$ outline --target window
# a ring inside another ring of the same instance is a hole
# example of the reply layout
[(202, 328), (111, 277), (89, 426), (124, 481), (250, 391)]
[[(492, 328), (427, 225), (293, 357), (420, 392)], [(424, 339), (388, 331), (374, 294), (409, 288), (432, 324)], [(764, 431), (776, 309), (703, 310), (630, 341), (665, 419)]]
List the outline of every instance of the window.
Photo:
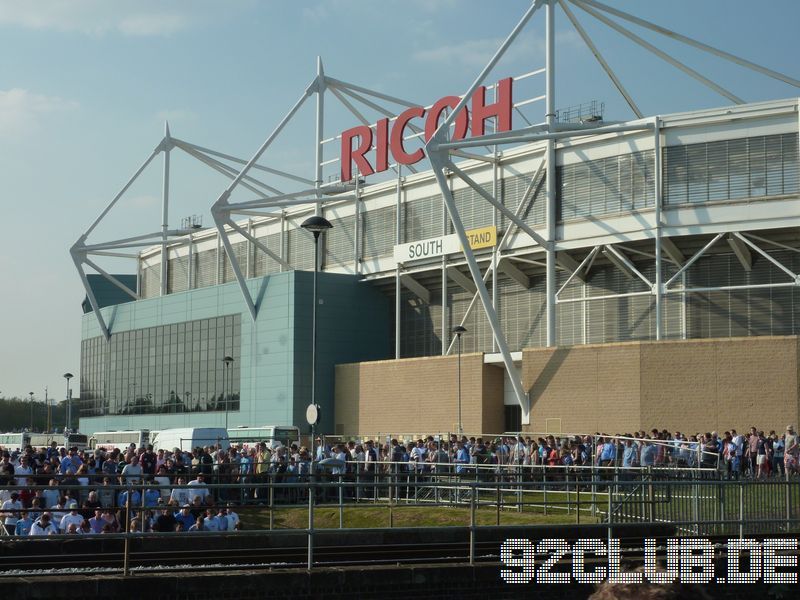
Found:
[[(225, 409), (226, 398), (231, 410), (237, 410), (239, 405), (240, 372), (239, 357), (241, 334), (240, 314), (117, 333), (107, 342), (101, 337), (83, 340), (81, 350), (81, 389), (82, 415), (167, 413)], [(226, 369), (221, 359), (229, 354), (235, 361)]]

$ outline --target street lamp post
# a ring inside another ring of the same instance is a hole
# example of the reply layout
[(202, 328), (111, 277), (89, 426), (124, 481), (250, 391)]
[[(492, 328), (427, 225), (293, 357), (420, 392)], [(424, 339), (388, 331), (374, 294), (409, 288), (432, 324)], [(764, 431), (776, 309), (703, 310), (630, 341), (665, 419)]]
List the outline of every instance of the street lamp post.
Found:
[(463, 435), (462, 416), (462, 405), (461, 382), (461, 338), (462, 334), (467, 332), (467, 329), (461, 325), (459, 325), (453, 328), (452, 333), (457, 336), (458, 367), (458, 373), (457, 377), (458, 383), (458, 430), (459, 436)]
[(29, 431), (33, 433), (34, 423), (34, 417), (33, 400), (34, 392), (29, 392), (29, 396), (30, 400), (29, 399), (30, 407), (30, 427)]
[[(311, 405), (317, 405), (316, 396), (316, 361), (317, 329), (316, 325), (317, 319), (317, 279), (319, 267), (319, 240), (320, 234), (332, 228), (332, 224), (322, 216), (315, 215), (305, 220), (300, 226), (314, 235), (314, 266), (313, 289), (312, 333), (311, 374)], [(314, 425), (312, 425), (312, 448), (314, 443)]]
[(225, 356), (222, 360), (225, 366), (223, 384), (223, 394), (225, 398), (225, 429), (228, 430), (228, 418), (230, 395), (225, 385), (225, 381), (227, 378), (228, 388), (231, 388), (230, 374), (229, 369), (234, 360), (231, 356)]
[(69, 429), (71, 428), (71, 392), (69, 383), (71, 378), (74, 377), (72, 373), (67, 372), (63, 376), (66, 381), (66, 392), (65, 397), (67, 402), (66, 411), (66, 428)]

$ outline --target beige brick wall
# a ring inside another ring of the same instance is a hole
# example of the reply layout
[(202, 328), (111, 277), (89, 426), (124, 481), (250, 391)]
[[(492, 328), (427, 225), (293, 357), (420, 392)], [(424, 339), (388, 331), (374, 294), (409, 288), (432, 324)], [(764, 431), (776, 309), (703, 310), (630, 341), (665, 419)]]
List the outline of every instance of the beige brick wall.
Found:
[[(335, 424), (342, 424), (345, 435), (357, 433), (395, 433), (418, 434), (454, 431), (457, 422), (458, 356), (447, 356), (368, 362), (343, 365), (337, 365), (335, 394), (336, 410)], [(461, 356), (462, 388), (462, 420), (465, 431), (476, 432), (484, 431), (485, 423), (490, 422), (494, 427), (502, 422), (503, 375), (502, 370), (483, 364), (483, 354), (469, 354)]]
[[(522, 383), (531, 393), (532, 410), (530, 431), (544, 431), (547, 422), (551, 431), (622, 433), (655, 427), (690, 432), (756, 427), (782, 431), (788, 423), (800, 426), (800, 338), (795, 336), (652, 342), (639, 342), (523, 350)], [(343, 425), (343, 433), (432, 433), (453, 431), (457, 420), (457, 356), (367, 362), (336, 366), (336, 423)], [(504, 429), (503, 368), (484, 364), (482, 354), (462, 355), (462, 409), (464, 428), (466, 432), (496, 432)]]
[(609, 345), (564, 347), (555, 349), (524, 349), (522, 374), (524, 388), (530, 390), (531, 404), (531, 425), (523, 428), (533, 431), (559, 431), (558, 420), (561, 432), (589, 432), (602, 431), (623, 433), (627, 430), (635, 429), (639, 421), (639, 343)]
[(359, 414), (360, 380), (361, 364), (339, 364), (335, 369), (335, 419), (336, 429), (335, 433), (340, 434), (346, 433), (345, 429), (355, 432), (360, 431)]
[(798, 337), (761, 337), (642, 343), (642, 426), (655, 426), (692, 432), (735, 429), (741, 431), (754, 425), (760, 429), (782, 431), (788, 423), (796, 424), (798, 419)]

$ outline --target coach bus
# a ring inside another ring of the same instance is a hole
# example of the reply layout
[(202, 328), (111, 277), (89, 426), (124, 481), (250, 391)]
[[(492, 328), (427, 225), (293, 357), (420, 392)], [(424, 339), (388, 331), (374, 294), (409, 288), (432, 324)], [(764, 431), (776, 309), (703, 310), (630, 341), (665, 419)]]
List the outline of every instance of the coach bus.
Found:
[(1, 447), (7, 450), (21, 450), (30, 444), (30, 434), (26, 432), (21, 433), (6, 433), (0, 434), (0, 447)]
[(281, 445), (288, 446), (294, 442), (298, 442), (300, 437), (300, 433), (298, 428), (293, 426), (274, 426), (252, 427), (242, 426), (237, 428), (228, 429), (228, 437), (231, 445), (239, 444), (249, 447), (261, 442), (273, 445), (278, 441)]
[(48, 447), (54, 442), (60, 447), (70, 448), (74, 447), (80, 450), (88, 448), (88, 436), (80, 433), (30, 433), (30, 445), (35, 448)]
[(145, 428), (140, 430), (126, 430), (116, 431), (96, 432), (91, 436), (89, 444), (91, 448), (97, 448), (109, 451), (116, 449), (125, 450), (132, 444), (137, 448), (144, 447), (150, 443), (150, 431)]

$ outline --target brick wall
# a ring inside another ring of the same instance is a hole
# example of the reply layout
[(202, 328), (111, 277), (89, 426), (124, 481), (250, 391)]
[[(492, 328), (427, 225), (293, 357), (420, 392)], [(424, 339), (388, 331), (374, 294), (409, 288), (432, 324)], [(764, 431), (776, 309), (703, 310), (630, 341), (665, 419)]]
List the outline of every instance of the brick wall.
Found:
[[(530, 391), (531, 403), (531, 425), (524, 428), (537, 432), (544, 431), (547, 419), (560, 419), (560, 432), (586, 432), (603, 431), (622, 432), (637, 428), (640, 419), (639, 396), (640, 373), (639, 368), (640, 345), (636, 343), (565, 347), (553, 349), (533, 349), (523, 351), (523, 386)], [(548, 429), (558, 431), (551, 423)]]
[(701, 431), (724, 430), (733, 427), (740, 431), (753, 425), (768, 430), (782, 431), (788, 423), (796, 424), (800, 415), (800, 401), (798, 347), (800, 340), (797, 336), (786, 336), (607, 344), (551, 349), (530, 349), (523, 352), (523, 384), (532, 394), (532, 431), (542, 431), (547, 419), (561, 419), (561, 430), (567, 432), (595, 432), (621, 433), (655, 427), (694, 433)]
[(682, 341), (642, 344), (642, 386), (641, 403), (643, 424), (691, 432), (736, 429), (741, 432), (754, 425), (761, 429), (783, 431), (788, 423), (798, 425), (798, 336), (783, 337), (760, 337)]
[[(344, 434), (365, 433), (398, 433), (418, 434), (454, 431), (458, 420), (458, 356), (441, 356), (398, 360), (378, 361), (336, 366), (336, 424), (341, 425)], [(483, 364), (483, 354), (478, 353), (461, 355), (462, 421), (465, 432), (502, 431), (503, 411), (503, 373), (499, 368)]]
[[(655, 427), (692, 433), (733, 428), (741, 431), (753, 425), (782, 432), (787, 424), (800, 425), (800, 338), (794, 336), (651, 342), (637, 342), (523, 350), (522, 383), (531, 395), (532, 409), (530, 431), (544, 431), (547, 423), (551, 431), (624, 433)], [(342, 425), (344, 434), (381, 432), (418, 434), (453, 431), (457, 420), (457, 356), (446, 356), (358, 363), (336, 366), (336, 423)], [(466, 432), (495, 432), (504, 430), (503, 368), (484, 364), (482, 354), (462, 355), (462, 409), (464, 428)]]

